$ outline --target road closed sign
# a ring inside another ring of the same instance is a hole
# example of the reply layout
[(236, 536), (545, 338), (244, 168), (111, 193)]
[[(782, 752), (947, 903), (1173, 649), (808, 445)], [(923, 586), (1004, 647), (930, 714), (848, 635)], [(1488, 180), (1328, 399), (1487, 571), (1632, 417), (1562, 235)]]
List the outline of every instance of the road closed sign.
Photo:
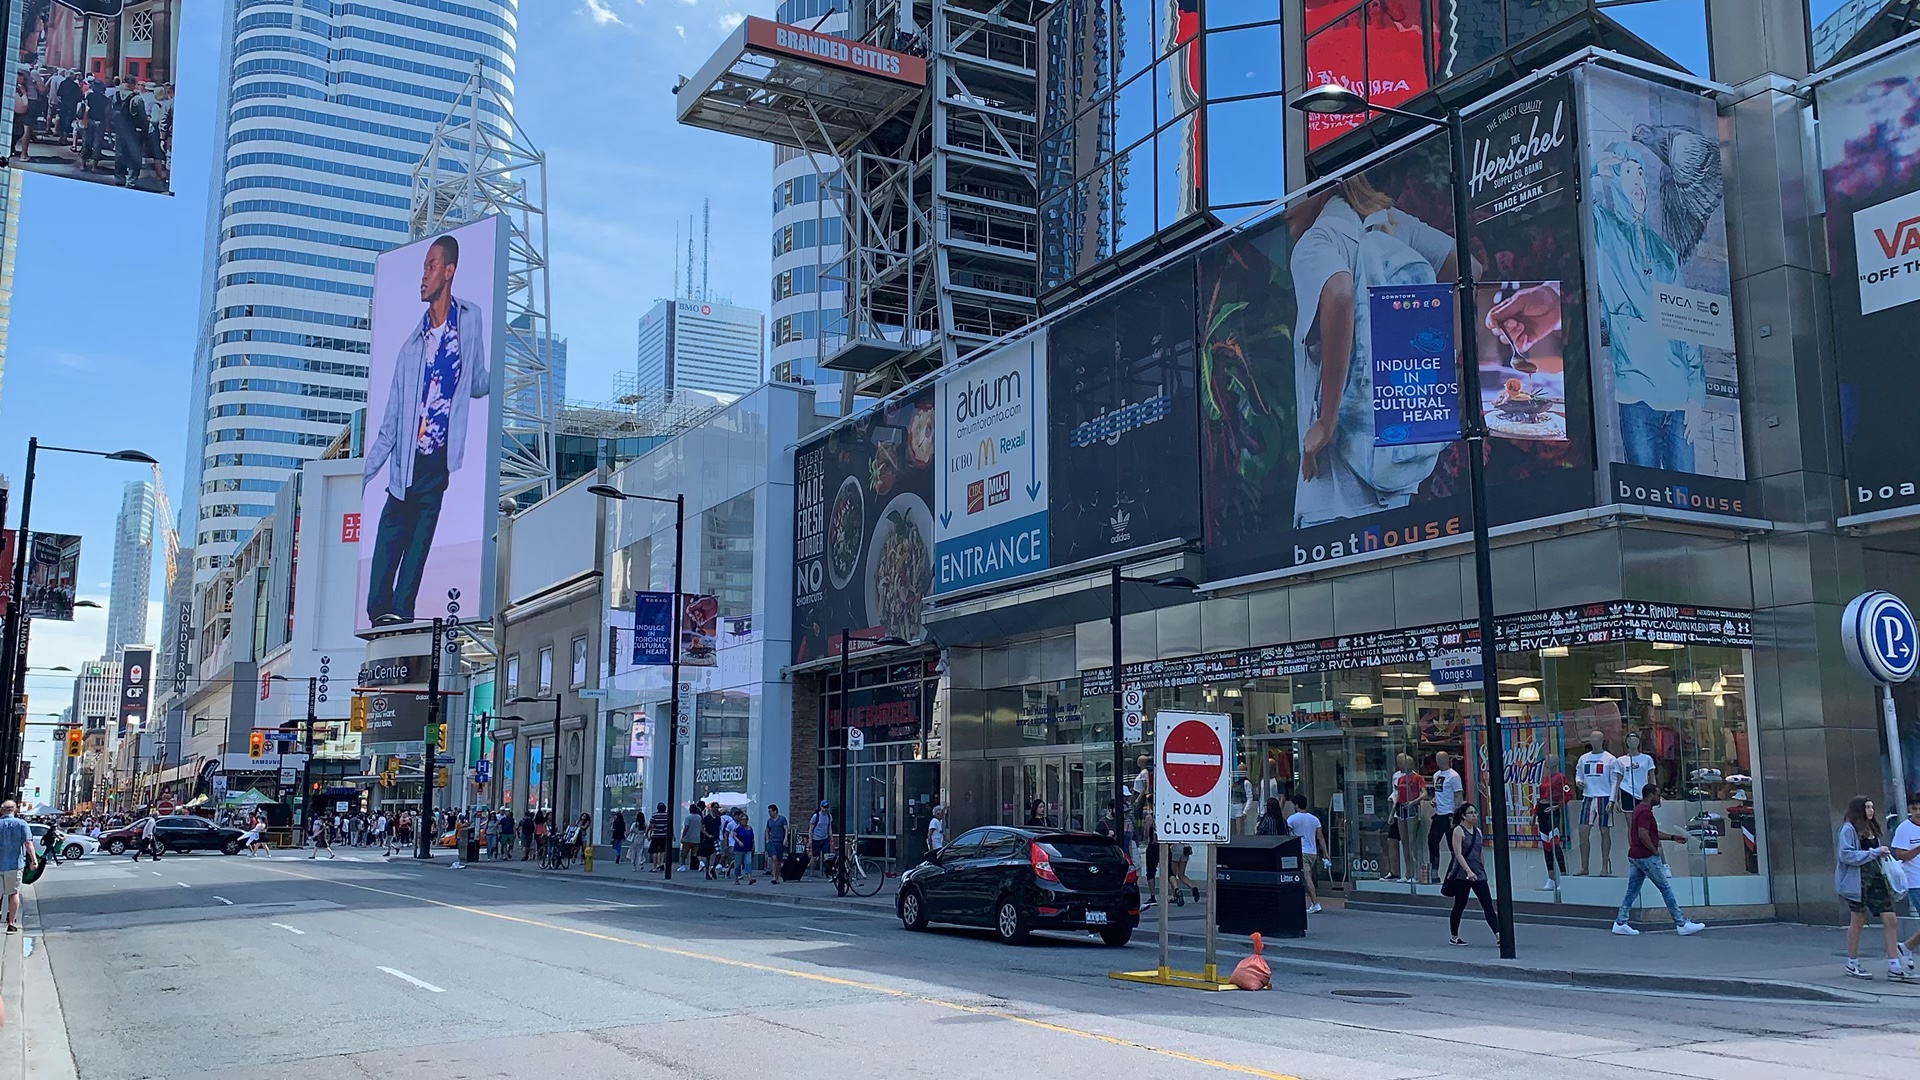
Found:
[(1230, 803), (1229, 764), (1229, 716), (1219, 714), (1161, 712), (1156, 715), (1154, 812), (1158, 838), (1163, 842), (1226, 843), (1229, 838)]

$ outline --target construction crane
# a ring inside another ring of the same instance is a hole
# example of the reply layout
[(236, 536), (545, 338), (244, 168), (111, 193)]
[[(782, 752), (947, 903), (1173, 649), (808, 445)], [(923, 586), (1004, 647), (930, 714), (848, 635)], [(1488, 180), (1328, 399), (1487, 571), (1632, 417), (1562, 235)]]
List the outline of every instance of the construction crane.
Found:
[(155, 462), (151, 466), (153, 480), (157, 528), (159, 532), (163, 553), (166, 578), (166, 592), (162, 595), (171, 597), (177, 570), (176, 562), (180, 544), (173, 511), (159, 463)]

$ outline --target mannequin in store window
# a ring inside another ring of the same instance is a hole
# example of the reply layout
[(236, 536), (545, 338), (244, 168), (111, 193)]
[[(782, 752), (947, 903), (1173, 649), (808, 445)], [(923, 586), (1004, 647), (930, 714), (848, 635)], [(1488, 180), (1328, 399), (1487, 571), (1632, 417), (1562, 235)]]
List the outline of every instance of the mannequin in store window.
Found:
[(1462, 778), (1452, 766), (1452, 756), (1445, 751), (1435, 754), (1435, 771), (1431, 783), (1434, 806), (1433, 822), (1428, 834), (1427, 843), (1429, 876), (1438, 877), (1440, 864), (1440, 848), (1446, 842), (1456, 821), (1455, 815), (1463, 804), (1464, 789)]
[(1625, 736), (1626, 753), (1614, 759), (1613, 766), (1616, 782), (1615, 809), (1622, 814), (1629, 814), (1641, 799), (1639, 794), (1650, 784), (1656, 783), (1656, 764), (1653, 758), (1642, 751), (1642, 739), (1636, 732)]
[(1594, 831), (1598, 829), (1601, 852), (1601, 876), (1611, 876), (1611, 835), (1613, 800), (1618, 784), (1613, 755), (1607, 751), (1605, 737), (1601, 731), (1591, 731), (1587, 739), (1588, 750), (1576, 762), (1576, 782), (1580, 788), (1581, 804), (1578, 830), (1580, 841), (1579, 869), (1574, 876), (1588, 876), (1591, 870), (1591, 850)]
[[(1390, 817), (1386, 843), (1386, 857), (1383, 868), (1386, 881), (1415, 881), (1418, 848), (1414, 846), (1414, 833), (1420, 802), (1426, 790), (1426, 780), (1417, 770), (1413, 758), (1403, 752), (1396, 757), (1396, 770), (1391, 779), (1389, 794)], [(1403, 866), (1402, 851), (1407, 855)]]

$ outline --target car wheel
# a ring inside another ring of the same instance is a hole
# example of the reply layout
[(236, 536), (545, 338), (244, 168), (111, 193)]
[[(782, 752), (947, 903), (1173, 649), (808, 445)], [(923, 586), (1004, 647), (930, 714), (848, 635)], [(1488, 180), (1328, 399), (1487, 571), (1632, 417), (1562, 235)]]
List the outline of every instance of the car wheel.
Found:
[(157, 855), (164, 855), (172, 850), (165, 841), (156, 838), (154, 842), (154, 847)]
[(237, 840), (229, 840), (223, 846), (221, 850), (226, 856), (235, 856), (239, 854), (242, 848), (241, 843)]
[(1110, 927), (1099, 930), (1099, 935), (1104, 944), (1111, 947), (1121, 947), (1129, 943), (1133, 932), (1132, 927)]
[(1010, 897), (1003, 897), (996, 908), (995, 930), (1001, 942), (1010, 945), (1019, 945), (1027, 940), (1030, 930), (1028, 919), (1015, 900)]
[(899, 903), (898, 914), (904, 928), (909, 931), (920, 931), (925, 929), (928, 921), (923, 897), (917, 888), (909, 888), (902, 891)]
[(110, 854), (117, 855), (125, 853), (127, 846), (124, 840), (119, 839), (115, 839), (108, 842), (107, 846), (107, 850)]
[(61, 849), (62, 858), (68, 860), (76, 860), (81, 858), (85, 853), (84, 849), (79, 843), (69, 843)]

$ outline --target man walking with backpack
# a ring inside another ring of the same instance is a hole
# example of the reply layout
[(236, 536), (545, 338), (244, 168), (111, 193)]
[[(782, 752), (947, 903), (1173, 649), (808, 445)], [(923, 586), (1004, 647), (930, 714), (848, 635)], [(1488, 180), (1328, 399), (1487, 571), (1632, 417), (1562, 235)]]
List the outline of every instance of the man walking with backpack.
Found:
[(115, 143), (115, 175), (123, 187), (135, 187), (140, 176), (149, 127), (149, 113), (132, 76), (124, 76), (113, 101), (112, 120)]

